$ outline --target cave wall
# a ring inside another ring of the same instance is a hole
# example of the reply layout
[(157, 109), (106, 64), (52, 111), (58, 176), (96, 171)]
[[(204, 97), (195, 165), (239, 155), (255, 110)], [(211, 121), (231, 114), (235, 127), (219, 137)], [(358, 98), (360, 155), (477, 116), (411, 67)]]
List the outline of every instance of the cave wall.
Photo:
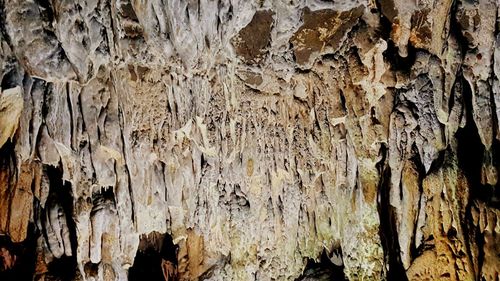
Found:
[[(140, 244), (140, 237), (153, 232), (169, 233), (179, 247), (178, 266), (180, 280), (293, 280), (300, 277), (309, 261), (328, 255), (350, 280), (498, 280), (500, 272), (500, 193), (498, 183), (500, 128), (500, 3), (496, 0), (344, 0), (258, 1), (230, 0), (110, 0), (0, 0), (0, 232), (16, 242), (37, 239), (36, 280), (126, 280)], [(55, 264), (62, 261), (76, 272), (69, 277), (61, 277)]]

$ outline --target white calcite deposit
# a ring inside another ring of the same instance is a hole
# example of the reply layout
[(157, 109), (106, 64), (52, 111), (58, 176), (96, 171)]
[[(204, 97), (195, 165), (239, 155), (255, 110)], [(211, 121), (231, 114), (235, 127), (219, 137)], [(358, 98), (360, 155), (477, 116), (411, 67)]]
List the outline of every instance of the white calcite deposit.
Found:
[[(35, 280), (65, 280), (53, 265), (70, 257), (74, 262), (72, 280), (126, 280), (143, 238), (152, 233), (168, 233), (179, 247), (177, 256), (179, 280), (323, 280), (306, 267), (309, 259), (319, 262), (322, 255), (351, 280), (498, 280), (500, 274), (500, 193), (498, 183), (500, 139), (500, 3), (496, 0), (376, 0), (197, 0), (50, 0), (4, 0), (0, 5), (0, 233), (20, 245), (35, 240), (33, 267)], [(19, 267), (28, 263), (18, 251)]]

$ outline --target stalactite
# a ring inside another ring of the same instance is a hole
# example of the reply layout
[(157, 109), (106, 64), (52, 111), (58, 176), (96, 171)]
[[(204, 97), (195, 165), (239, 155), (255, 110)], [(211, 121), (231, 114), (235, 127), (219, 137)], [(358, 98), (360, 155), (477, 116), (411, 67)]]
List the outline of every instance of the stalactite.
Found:
[(45, 1), (1, 0), (0, 5), (0, 250), (0, 280), (140, 280), (147, 271), (150, 279), (221, 280), (497, 280), (499, 275), (500, 199), (500, 5), (498, 0), (351, 0), (347, 1), (305, 0), (294, 1), (252, 0)]

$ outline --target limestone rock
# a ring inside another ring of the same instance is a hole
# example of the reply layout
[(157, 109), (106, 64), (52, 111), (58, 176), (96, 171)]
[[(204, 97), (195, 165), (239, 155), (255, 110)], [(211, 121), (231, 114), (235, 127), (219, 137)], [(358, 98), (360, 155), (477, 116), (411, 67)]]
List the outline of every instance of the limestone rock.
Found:
[(157, 280), (173, 274), (180, 280), (497, 280), (500, 272), (499, 251), (500, 48), (500, 5), (497, 0), (345, 1), (310, 0), (288, 1), (199, 0), (35, 1), (6, 0), (0, 4), (0, 231), (0, 280), (19, 280), (19, 271), (38, 280)]
[(0, 124), (2, 124), (0, 128), (0, 147), (2, 147), (8, 140), (12, 140), (17, 129), (19, 125), (20, 116), (22, 112), (23, 106), (23, 100), (21, 87), (17, 87), (15, 88), (7, 89), (1, 92), (0, 99)]

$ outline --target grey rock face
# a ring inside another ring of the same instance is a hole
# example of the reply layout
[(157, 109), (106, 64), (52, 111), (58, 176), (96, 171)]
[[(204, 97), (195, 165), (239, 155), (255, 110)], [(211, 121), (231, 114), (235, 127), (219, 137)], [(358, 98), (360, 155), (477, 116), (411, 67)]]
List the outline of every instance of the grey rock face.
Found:
[[(500, 166), (500, 3), (496, 0), (459, 1), (441, 0), (412, 1), (386, 0), (323, 1), (319, 0), (281, 1), (189, 0), (36, 1), (6, 0), (0, 3), (0, 234), (23, 247), (36, 240), (32, 269), (35, 280), (124, 280), (148, 243), (155, 249), (149, 257), (159, 256), (158, 233), (168, 233), (179, 251), (168, 249), (178, 280), (319, 280), (335, 278), (357, 280), (498, 280), (500, 273), (500, 223), (498, 173)], [(0, 277), (26, 264), (26, 251), (17, 251), (18, 265), (9, 255)]]

